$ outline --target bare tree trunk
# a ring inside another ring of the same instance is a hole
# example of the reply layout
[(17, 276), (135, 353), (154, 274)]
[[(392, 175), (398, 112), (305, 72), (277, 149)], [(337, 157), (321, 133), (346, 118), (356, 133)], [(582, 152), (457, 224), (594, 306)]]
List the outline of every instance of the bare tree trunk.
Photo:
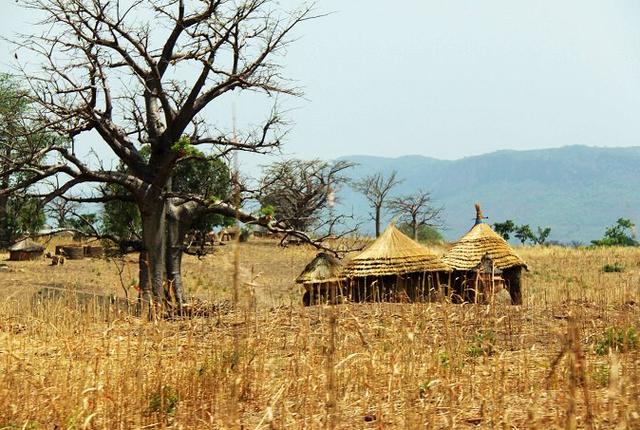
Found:
[(381, 208), (380, 206), (376, 206), (375, 211), (375, 229), (376, 237), (379, 237), (380, 235), (380, 225), (381, 219), (380, 221), (381, 215)]
[[(141, 211), (142, 229), (142, 236), (144, 247), (148, 256), (148, 266), (150, 290), (153, 303), (155, 307), (162, 306), (165, 302), (165, 293), (163, 287), (165, 262), (166, 244), (166, 220), (165, 201), (160, 202), (146, 207), (144, 211)], [(149, 297), (148, 292), (146, 295), (143, 289), (143, 297)]]
[(184, 239), (192, 221), (192, 215), (183, 211), (177, 210), (173, 205), (169, 204), (167, 211), (167, 238), (166, 265), (167, 281), (173, 289), (179, 315), (182, 313), (182, 308), (185, 302), (184, 291), (181, 274), (181, 266), (184, 248)]

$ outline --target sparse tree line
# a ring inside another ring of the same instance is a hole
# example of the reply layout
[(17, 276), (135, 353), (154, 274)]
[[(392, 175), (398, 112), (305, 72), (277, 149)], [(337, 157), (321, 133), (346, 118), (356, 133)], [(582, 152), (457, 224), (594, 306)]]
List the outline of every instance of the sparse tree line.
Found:
[(547, 227), (537, 227), (535, 232), (528, 224), (518, 225), (517, 226), (513, 220), (506, 220), (506, 221), (493, 224), (493, 229), (507, 241), (513, 236), (523, 245), (529, 240), (532, 244), (543, 245), (547, 243), (549, 236), (551, 232), (551, 228)]

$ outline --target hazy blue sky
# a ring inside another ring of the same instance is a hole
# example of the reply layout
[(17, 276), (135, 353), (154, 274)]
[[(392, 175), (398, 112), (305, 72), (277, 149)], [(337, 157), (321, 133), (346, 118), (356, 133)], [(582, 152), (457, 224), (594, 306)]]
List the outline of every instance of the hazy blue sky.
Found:
[[(599, 146), (631, 146), (640, 144), (640, 4), (635, 0), (604, 1), (600, 0), (448, 0), (432, 1), (406, 0), (401, 2), (320, 0), (318, 11), (335, 13), (300, 27), (297, 40), (283, 60), (287, 74), (305, 88), (306, 99), (285, 101), (294, 127), (284, 149), (289, 155), (329, 158), (352, 154), (392, 156), (414, 154), (450, 159), (502, 149), (526, 149), (581, 144)], [(15, 31), (29, 32), (28, 22), (33, 16), (17, 7), (13, 0), (1, 0), (0, 33), (8, 37)], [(5, 71), (12, 57), (4, 41), (0, 47), (1, 68)], [(254, 115), (253, 106), (238, 105), (238, 117)], [(296, 5), (294, 1), (281, 1), (285, 5)]]

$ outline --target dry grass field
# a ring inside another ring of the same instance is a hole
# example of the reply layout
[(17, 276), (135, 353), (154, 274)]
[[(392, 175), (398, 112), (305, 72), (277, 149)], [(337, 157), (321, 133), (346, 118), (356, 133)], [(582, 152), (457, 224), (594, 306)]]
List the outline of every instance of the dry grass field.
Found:
[[(524, 279), (524, 305), (510, 306), (499, 295), (494, 305), (412, 304), (351, 304), (302, 308), (301, 290), (292, 282), (315, 252), (307, 247), (279, 248), (269, 241), (240, 244), (240, 301), (234, 311), (209, 317), (148, 322), (111, 309), (107, 312), (85, 298), (32, 300), (41, 287), (52, 286), (124, 296), (123, 285), (133, 294), (138, 262), (133, 254), (122, 261), (93, 260), (69, 261), (63, 266), (49, 267), (48, 261), (8, 262), (0, 273), (0, 429), (101, 429), (164, 428), (187, 429), (232, 428), (254, 429), (475, 428), (640, 428), (640, 345), (638, 340), (640, 272), (640, 249), (581, 250), (557, 248), (529, 248), (518, 250), (532, 267)], [(200, 260), (188, 256), (183, 271), (190, 295), (215, 301), (233, 298), (234, 246), (227, 246)]]

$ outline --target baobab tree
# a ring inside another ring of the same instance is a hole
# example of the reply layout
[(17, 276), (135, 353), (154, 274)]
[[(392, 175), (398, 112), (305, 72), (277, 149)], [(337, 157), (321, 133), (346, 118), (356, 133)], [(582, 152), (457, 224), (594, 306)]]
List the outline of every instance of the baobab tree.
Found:
[[(236, 151), (266, 153), (281, 146), (283, 121), (275, 106), (257, 128), (231, 133), (205, 115), (206, 109), (234, 91), (251, 91), (268, 95), (281, 94), (296, 96), (301, 93), (282, 77), (277, 57), (290, 41), (291, 31), (301, 23), (312, 18), (310, 5), (296, 11), (282, 11), (276, 2), (268, 0), (209, 0), (194, 2), (179, 0), (140, 0), (129, 2), (114, 0), (24, 0), (22, 5), (36, 10), (44, 17), (40, 24), (45, 31), (22, 37), (18, 42), (18, 57), (40, 62), (40, 69), (23, 68), (24, 79), (29, 84), (32, 101), (38, 108), (37, 123), (72, 142), (80, 142), (79, 136), (92, 132), (86, 139), (98, 139), (127, 169), (110, 169), (101, 163), (91, 164), (77, 155), (73, 146), (52, 140), (44, 150), (51, 163), (40, 169), (35, 180), (57, 174), (57, 186), (48, 193), (48, 199), (67, 194), (82, 183), (118, 184), (129, 192), (140, 212), (143, 246), (148, 256), (149, 282), (141, 282), (142, 296), (145, 301), (159, 303), (164, 297), (163, 284), (167, 245), (167, 216), (169, 199), (177, 199), (177, 204), (202, 205), (208, 210), (233, 215), (239, 212), (225, 201), (203, 201), (196, 196), (182, 196), (173, 192), (170, 178), (176, 166), (194, 157), (194, 148), (206, 148), (210, 155), (221, 157)], [(140, 149), (148, 145), (150, 155), (144, 158)]]

